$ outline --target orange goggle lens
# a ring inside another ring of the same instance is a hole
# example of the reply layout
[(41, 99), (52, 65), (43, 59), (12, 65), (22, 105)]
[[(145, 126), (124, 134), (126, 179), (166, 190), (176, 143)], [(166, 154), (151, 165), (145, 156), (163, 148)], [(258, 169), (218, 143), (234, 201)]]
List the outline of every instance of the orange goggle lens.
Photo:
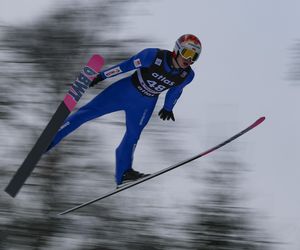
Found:
[(188, 49), (184, 48), (180, 53), (183, 58), (187, 60), (188, 60), (190, 57), (193, 62), (194, 62), (198, 59), (199, 55), (198, 53), (191, 49)]

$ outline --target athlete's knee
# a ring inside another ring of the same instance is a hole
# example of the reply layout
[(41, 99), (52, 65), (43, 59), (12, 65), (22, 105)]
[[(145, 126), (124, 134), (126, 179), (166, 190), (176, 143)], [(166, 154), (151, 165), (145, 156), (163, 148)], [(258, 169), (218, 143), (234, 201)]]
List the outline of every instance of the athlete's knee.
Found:
[(129, 144), (133, 144), (137, 143), (137, 142), (139, 139), (141, 134), (140, 131), (128, 130), (127, 130), (123, 138), (123, 141), (129, 143)]
[(116, 157), (119, 158), (127, 157), (131, 157), (137, 144), (140, 137), (140, 133), (139, 133), (127, 131), (126, 132), (119, 146), (117, 147), (116, 152)]

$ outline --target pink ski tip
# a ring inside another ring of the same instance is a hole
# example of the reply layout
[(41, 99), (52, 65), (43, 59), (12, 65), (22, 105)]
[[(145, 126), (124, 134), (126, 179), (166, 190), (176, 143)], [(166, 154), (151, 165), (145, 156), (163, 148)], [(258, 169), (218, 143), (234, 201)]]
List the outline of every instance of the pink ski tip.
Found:
[(101, 55), (95, 54), (94, 54), (89, 61), (87, 65), (89, 67), (93, 69), (94, 71), (99, 72), (103, 66), (104, 64), (104, 59)]
[(261, 123), (266, 119), (264, 115), (263, 117), (261, 117), (256, 121), (259, 125)]
[(99, 63), (100, 61), (103, 65), (105, 61), (103, 57), (97, 54), (95, 54), (94, 57), (96, 60), (96, 57), (99, 61)]
[(263, 122), (266, 118), (264, 116), (262, 117), (261, 117), (254, 122), (251, 126), (251, 128), (253, 128), (257, 126)]

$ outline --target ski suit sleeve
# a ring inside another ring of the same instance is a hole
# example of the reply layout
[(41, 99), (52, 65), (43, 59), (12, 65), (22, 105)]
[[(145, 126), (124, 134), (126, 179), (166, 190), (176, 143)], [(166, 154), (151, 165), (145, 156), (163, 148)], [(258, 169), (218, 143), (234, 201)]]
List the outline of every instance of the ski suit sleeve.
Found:
[(143, 67), (149, 67), (153, 62), (156, 55), (158, 51), (158, 49), (152, 48), (147, 48), (138, 53), (127, 60), (124, 61), (99, 73), (101, 76), (103, 80), (120, 74), (125, 73), (138, 68)]
[(168, 90), (168, 91), (166, 94), (164, 104), (164, 109), (169, 110), (167, 111), (172, 111), (177, 101), (180, 97), (183, 91), (183, 88), (187, 85), (193, 80), (194, 76), (194, 72), (195, 71), (191, 70), (189, 75), (183, 83)]

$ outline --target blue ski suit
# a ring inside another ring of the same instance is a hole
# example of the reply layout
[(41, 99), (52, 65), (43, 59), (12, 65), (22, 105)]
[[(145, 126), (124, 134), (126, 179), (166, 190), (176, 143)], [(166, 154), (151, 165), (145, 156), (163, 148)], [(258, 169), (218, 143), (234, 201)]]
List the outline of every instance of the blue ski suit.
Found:
[(120, 144), (116, 150), (116, 171), (115, 176), (117, 185), (121, 183), (123, 174), (127, 171), (132, 168), (133, 157), (134, 151), (142, 131), (148, 122), (152, 114), (158, 99), (158, 95), (165, 90), (169, 89), (165, 96), (164, 109), (171, 112), (184, 87), (191, 82), (194, 76), (193, 70), (189, 67), (186, 69), (178, 69), (174, 68), (171, 61), (172, 55), (171, 51), (152, 48), (147, 48), (125, 61), (99, 73), (103, 79), (115, 76), (132, 70), (136, 70), (133, 74), (118, 81), (109, 86), (88, 103), (82, 107), (76, 112), (68, 117), (54, 138), (48, 149), (48, 151), (56, 145), (65, 137), (84, 123), (88, 121), (112, 112), (124, 110), (126, 115), (126, 132)]

